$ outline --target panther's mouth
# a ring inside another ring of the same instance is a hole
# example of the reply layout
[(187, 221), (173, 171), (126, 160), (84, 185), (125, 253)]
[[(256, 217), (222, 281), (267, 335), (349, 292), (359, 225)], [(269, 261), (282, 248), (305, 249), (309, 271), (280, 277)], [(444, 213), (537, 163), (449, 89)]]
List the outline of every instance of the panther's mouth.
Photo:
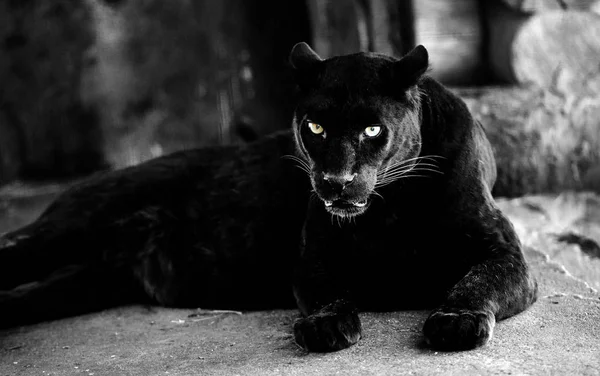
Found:
[(335, 201), (323, 200), (326, 209), (329, 213), (343, 217), (350, 217), (354, 216), (359, 215), (365, 212), (369, 204), (369, 200), (365, 199), (365, 200), (354, 201), (340, 200), (333, 200)]

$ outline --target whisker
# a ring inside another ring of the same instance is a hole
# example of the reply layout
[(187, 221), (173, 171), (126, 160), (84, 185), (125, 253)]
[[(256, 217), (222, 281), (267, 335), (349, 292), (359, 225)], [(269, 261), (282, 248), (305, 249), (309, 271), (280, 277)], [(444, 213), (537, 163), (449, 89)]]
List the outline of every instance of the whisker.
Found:
[(444, 172), (439, 170), (428, 168), (422, 168), (417, 167), (409, 171), (427, 171), (436, 173), (441, 174), (442, 174), (443, 176)]
[(385, 200), (383, 196), (378, 192), (373, 189), (373, 191), (371, 193), (376, 196), (379, 197), (385, 202)]
[(281, 158), (294, 160), (307, 167), (309, 167), (309, 165), (308, 161), (304, 160), (304, 159), (294, 155), (285, 155), (281, 157)]
[(309, 197), (309, 201), (312, 202), (315, 200), (319, 202), (321, 202), (322, 201), (315, 190), (313, 189), (311, 189), (311, 192)]
[[(384, 171), (379, 171), (376, 175), (377, 180), (376, 187), (380, 187), (391, 183), (401, 178), (422, 176), (425, 177), (425, 175), (419, 175), (414, 173), (419, 172), (429, 172), (443, 175), (444, 173), (436, 163), (435, 165), (436, 158), (441, 158), (445, 159), (445, 157), (432, 155), (417, 157), (398, 162), (388, 167)], [(416, 159), (417, 162), (409, 166), (405, 165), (410, 161), (415, 161)]]
[(384, 186), (402, 179), (408, 178), (419, 177), (427, 178), (431, 178), (432, 177), (428, 175), (414, 174), (408, 174), (401, 177), (391, 180), (381, 181), (376, 183), (375, 187), (379, 188), (380, 187)]
[(408, 173), (413, 172), (430, 172), (442, 175), (444, 174), (442, 171), (428, 168), (416, 168), (405, 171), (397, 172), (396, 172), (392, 174), (386, 174), (380, 177), (383, 179), (388, 179), (402, 176)]
[(414, 166), (412, 167), (407, 169), (391, 172), (393, 173), (385, 173), (380, 176), (385, 179), (394, 177), (399, 176), (401, 176), (414, 170)]
[(400, 171), (408, 170), (414, 166), (397, 166), (393, 168), (386, 168), (386, 169), (382, 171), (378, 171), (378, 175), (390, 174), (395, 172)]
[(409, 163), (413, 161), (418, 161), (427, 160), (431, 162), (435, 162), (437, 158), (438, 159), (445, 159), (447, 158), (442, 156), (436, 155), (426, 155), (424, 156), (420, 156), (407, 159), (396, 162), (389, 166), (387, 168), (391, 168)]
[(421, 166), (432, 167), (439, 168), (439, 166), (435, 164), (431, 163), (424, 163), (418, 162), (413, 166)]
[(308, 162), (301, 158), (293, 155), (285, 155), (280, 158), (287, 159), (289, 159), (296, 162), (297, 164), (295, 165), (296, 167), (301, 169), (302, 170), (306, 173), (310, 175), (310, 167), (308, 163)]
[(389, 168), (384, 169), (386, 170), (378, 171), (377, 175), (386, 175), (394, 173), (403, 171), (407, 171), (415, 167), (414, 163), (413, 165), (400, 166), (396, 166)]
[(432, 176), (419, 174), (405, 174), (405, 175), (398, 177), (394, 179), (389, 179), (378, 181), (375, 185), (376, 188), (379, 188), (385, 186), (402, 179), (408, 178), (419, 177), (428, 178), (432, 178)]
[(385, 170), (377, 172), (381, 175), (385, 174), (389, 174), (401, 171), (406, 171), (412, 169), (410, 168), (414, 168), (415, 165), (411, 165), (409, 166), (396, 166), (392, 168), (386, 168)]
[(426, 159), (448, 159), (444, 156), (438, 155), (429, 154), (431, 155), (427, 155), (419, 157), (419, 158)]
[(421, 177), (426, 178), (430, 178), (432, 177), (428, 175), (414, 174), (411, 174), (404, 176), (400, 179), (404, 178)]
[(398, 163), (404, 163), (413, 161), (418, 160), (435, 160), (439, 158), (440, 159), (446, 159), (445, 157), (437, 155), (425, 155), (423, 156), (419, 156), (402, 160), (403, 161), (395, 162)]
[[(386, 167), (385, 171), (389, 171), (400, 168), (407, 168), (411, 167), (406, 165), (409, 161), (407, 160), (395, 163)], [(417, 160), (417, 162), (410, 166), (418, 165), (422, 165), (437, 166), (434, 162), (436, 161), (430, 161), (429, 158), (424, 162), (425, 159), (421, 158), (421, 159)]]

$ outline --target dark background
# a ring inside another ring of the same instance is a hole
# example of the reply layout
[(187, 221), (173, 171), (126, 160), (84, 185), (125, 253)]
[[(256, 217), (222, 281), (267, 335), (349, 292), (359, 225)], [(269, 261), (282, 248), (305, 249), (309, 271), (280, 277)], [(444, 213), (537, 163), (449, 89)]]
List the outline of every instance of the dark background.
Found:
[[(480, 105), (481, 88), (495, 86), (538, 88), (543, 91), (535, 94), (536, 101), (551, 93), (565, 89), (573, 98), (598, 98), (600, 84), (580, 94), (581, 82), (598, 82), (600, 43), (593, 32), (599, 28), (598, 1), (582, 0), (414, 0), (292, 0), (286, 1), (260, 0), (7, 0), (0, 3), (0, 186), (18, 180), (55, 181), (84, 175), (102, 169), (132, 165), (172, 151), (207, 145), (236, 143), (289, 126), (294, 89), (286, 59), (293, 44), (307, 40), (322, 57), (361, 51), (372, 51), (401, 56), (417, 44), (425, 44), (431, 56), (432, 75), (453, 88), (464, 88), (469, 105)], [(561, 113), (544, 99), (541, 103), (553, 121)], [(566, 37), (537, 37), (547, 29), (562, 32)], [(547, 20), (556, 11), (565, 15), (568, 22)], [(600, 113), (600, 105), (584, 112), (589, 119)], [(589, 69), (571, 62), (570, 57), (577, 61), (591, 61)], [(518, 112), (519, 119), (530, 119), (534, 115)], [(530, 50), (530, 45), (541, 46), (543, 52)], [(553, 64), (545, 70), (539, 59)], [(598, 121), (588, 126), (600, 132)], [(563, 104), (571, 101), (561, 92)], [(484, 116), (491, 110), (478, 108)], [(555, 44), (566, 46), (554, 52)]]

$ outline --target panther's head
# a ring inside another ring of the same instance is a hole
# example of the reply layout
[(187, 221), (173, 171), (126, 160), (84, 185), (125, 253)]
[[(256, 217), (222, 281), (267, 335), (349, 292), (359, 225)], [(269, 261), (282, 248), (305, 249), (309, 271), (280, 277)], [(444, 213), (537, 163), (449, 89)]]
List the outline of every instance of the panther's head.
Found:
[(290, 53), (290, 62), (294, 69), (300, 93), (300, 98), (294, 114), (293, 128), (302, 167), (309, 173), (313, 189), (329, 213), (345, 218), (361, 214), (366, 211), (377, 188), (410, 174), (417, 162), (421, 147), (420, 120), (420, 98), (417, 84), (428, 67), (428, 55), (425, 47), (419, 46), (400, 59), (372, 53), (360, 53), (323, 60), (305, 43), (298, 43)]

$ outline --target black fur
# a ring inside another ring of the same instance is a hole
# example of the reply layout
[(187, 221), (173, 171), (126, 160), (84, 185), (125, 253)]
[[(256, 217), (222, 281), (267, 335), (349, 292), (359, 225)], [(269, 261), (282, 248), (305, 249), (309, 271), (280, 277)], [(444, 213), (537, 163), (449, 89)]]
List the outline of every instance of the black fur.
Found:
[(244, 309), (287, 308), (296, 303), (303, 317), (294, 324), (295, 341), (310, 351), (335, 351), (356, 343), (362, 335), (358, 311), (436, 307), (423, 326), (425, 338), (432, 347), (453, 350), (473, 348), (489, 341), (496, 321), (526, 309), (536, 299), (536, 284), (530, 275), (512, 226), (495, 205), (490, 192), (495, 180), (495, 166), (489, 142), (463, 102), (424, 73), (428, 66), (427, 51), (421, 46), (401, 60), (381, 55), (362, 53), (323, 60), (305, 44), (298, 44), (290, 55), (301, 89), (292, 132), (278, 133), (244, 146), (208, 148), (161, 157), (138, 166), (97, 176), (61, 195), (38, 220), (27, 227), (0, 237), (0, 323), (12, 325), (72, 314), (145, 296), (160, 304), (183, 307)]

